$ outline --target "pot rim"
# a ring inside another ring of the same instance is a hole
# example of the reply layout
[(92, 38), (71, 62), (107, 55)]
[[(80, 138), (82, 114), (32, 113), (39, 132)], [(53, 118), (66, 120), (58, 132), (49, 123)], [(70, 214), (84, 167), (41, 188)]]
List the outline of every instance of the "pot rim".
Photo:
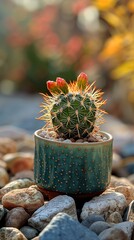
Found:
[(102, 141), (94, 142), (83, 143), (85, 142), (82, 143), (78, 142), (71, 142), (71, 143), (55, 140), (57, 139), (52, 140), (54, 139), (50, 139), (43, 137), (42, 138), (39, 134), (39, 132), (40, 132), (44, 129), (39, 129), (35, 131), (34, 134), (35, 137), (41, 140), (46, 140), (44, 141), (49, 142), (56, 143), (66, 145), (79, 145), (77, 146), (84, 145), (82, 146), (86, 145), (84, 146), (93, 145), (103, 145), (104, 143), (108, 143), (113, 141), (113, 138), (111, 134), (104, 131), (100, 131), (98, 132), (102, 134), (102, 135), (107, 137), (108, 139)]

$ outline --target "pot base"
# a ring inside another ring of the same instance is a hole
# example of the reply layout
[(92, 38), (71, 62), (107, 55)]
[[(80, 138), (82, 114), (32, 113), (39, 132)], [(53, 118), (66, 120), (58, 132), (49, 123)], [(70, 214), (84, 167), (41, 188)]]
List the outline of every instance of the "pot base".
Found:
[(47, 200), (50, 200), (57, 196), (62, 195), (68, 195), (74, 199), (77, 207), (82, 207), (83, 204), (87, 201), (91, 200), (91, 198), (92, 198), (99, 195), (103, 193), (106, 189), (103, 190), (99, 192), (88, 193), (84, 194), (67, 194), (62, 192), (54, 191), (49, 190), (45, 189), (38, 185), (38, 188), (39, 190)]

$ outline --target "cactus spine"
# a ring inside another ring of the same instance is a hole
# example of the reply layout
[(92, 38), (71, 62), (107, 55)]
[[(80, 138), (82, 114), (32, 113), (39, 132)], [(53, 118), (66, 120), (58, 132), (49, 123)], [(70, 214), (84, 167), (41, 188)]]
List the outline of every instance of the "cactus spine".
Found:
[(101, 99), (103, 94), (100, 90), (96, 90), (94, 83), (90, 85), (88, 81), (87, 75), (85, 73), (81, 73), (77, 78), (77, 80), (73, 82), (68, 84), (65, 80), (61, 78), (56, 78), (56, 82), (50, 81), (47, 82), (47, 89), (51, 92), (52, 96), (44, 95), (43, 93), (44, 102), (41, 106), (44, 108), (42, 110), (43, 114), (40, 119), (45, 121), (46, 123), (44, 128), (49, 130), (50, 129), (55, 132), (57, 137), (78, 139), (87, 137), (99, 130), (99, 126), (103, 121), (103, 116), (104, 112), (100, 107), (105, 104), (106, 101)]

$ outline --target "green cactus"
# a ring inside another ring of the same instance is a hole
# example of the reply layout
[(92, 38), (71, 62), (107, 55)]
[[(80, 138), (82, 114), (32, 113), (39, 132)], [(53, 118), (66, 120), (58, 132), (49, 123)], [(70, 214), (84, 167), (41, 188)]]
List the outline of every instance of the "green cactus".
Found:
[(90, 133), (93, 131), (95, 121), (96, 117), (96, 107), (94, 101), (89, 98), (88, 94), (84, 95), (67, 93), (69, 94), (65, 95), (62, 95), (58, 96), (57, 101), (53, 106), (51, 110), (51, 113), (53, 126), (57, 128), (56, 133), (60, 136), (64, 138), (73, 138), (75, 135), (75, 138), (80, 138), (85, 137)]
[(91, 135), (91, 133), (97, 132), (99, 130), (99, 126), (103, 121), (102, 114), (103, 116), (104, 111), (99, 108), (106, 102), (101, 98), (103, 93), (99, 90), (96, 90), (96, 88), (89, 84), (87, 80), (87, 76), (85, 73), (81, 73), (75, 82), (67, 84), (65, 80), (61, 78), (56, 78), (56, 82), (50, 81), (47, 82), (47, 86), (52, 95), (53, 96), (43, 95), (44, 99), (44, 104), (42, 105), (44, 114), (40, 118), (41, 120), (45, 120), (46, 122), (45, 128), (49, 130), (49, 128), (55, 132), (57, 137), (78, 139), (87, 137)]

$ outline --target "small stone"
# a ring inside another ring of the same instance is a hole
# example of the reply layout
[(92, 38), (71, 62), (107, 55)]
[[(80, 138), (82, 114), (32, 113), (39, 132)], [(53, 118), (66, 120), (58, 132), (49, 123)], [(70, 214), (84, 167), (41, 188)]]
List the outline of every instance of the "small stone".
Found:
[(120, 213), (122, 217), (122, 215), (124, 211), (127, 206), (127, 203), (124, 195), (120, 193), (114, 192), (105, 192), (99, 196), (93, 198), (88, 202), (86, 202), (83, 206), (81, 215), (81, 219), (83, 220), (89, 216), (87, 215), (93, 214), (103, 215), (106, 220), (112, 212), (116, 211)]
[(78, 143), (83, 143), (83, 139), (79, 139), (75, 141)]
[(95, 222), (91, 225), (89, 229), (94, 232), (98, 235), (103, 231), (111, 227), (111, 225), (106, 222), (102, 221), (98, 221), (96, 222)]
[(90, 214), (87, 218), (82, 221), (81, 224), (87, 227), (88, 229), (94, 222), (101, 221), (105, 221), (104, 217), (100, 215), (94, 214)]
[(119, 212), (114, 212), (112, 213), (111, 213), (107, 219), (107, 222), (110, 223), (119, 223), (123, 221), (122, 217)]
[(3, 167), (1, 168), (7, 169), (7, 164), (2, 160), (0, 160), (0, 168)]
[(91, 135), (88, 139), (88, 142), (98, 142), (98, 139), (92, 136)]
[(74, 138), (70, 138), (71, 142), (76, 142)]
[(132, 184), (134, 184), (134, 174), (132, 174), (127, 177), (128, 179), (131, 183)]
[(2, 188), (0, 190), (0, 201), (4, 195), (9, 192), (13, 190), (14, 189), (19, 189), (26, 188), (34, 184), (32, 180), (31, 182), (31, 180), (26, 178), (27, 179), (19, 179), (11, 182), (7, 184)]
[(103, 137), (103, 140), (106, 141), (107, 139), (107, 137)]
[(112, 166), (112, 170), (116, 172), (118, 171), (116, 170), (119, 170), (122, 166), (122, 160), (120, 156), (120, 155), (114, 152), (113, 153), (113, 157)]
[(130, 185), (126, 185), (128, 186), (119, 186), (115, 187), (115, 191), (123, 194), (125, 197), (127, 201), (128, 206), (129, 204), (134, 198), (134, 186)]
[(114, 225), (112, 228), (116, 229), (120, 229), (121, 230), (125, 232), (123, 233), (126, 233), (128, 237), (129, 240), (131, 240), (132, 235), (134, 228), (134, 222), (124, 221), (126, 222), (119, 223)]
[(3, 240), (12, 240), (10, 239), (15, 240), (27, 240), (23, 234), (17, 229), (12, 227), (4, 227), (0, 229), (0, 239)]
[(15, 174), (14, 177), (11, 178), (11, 182), (12, 181), (19, 179), (23, 179), (27, 178), (33, 181), (34, 181), (34, 172), (31, 170), (23, 170), (25, 171), (21, 171)]
[(9, 138), (2, 137), (4, 138), (0, 137), (0, 156), (3, 156), (8, 153), (12, 153), (16, 152), (17, 149), (16, 142)]
[(44, 130), (43, 130), (39, 133), (39, 137), (40, 136), (44, 138), (48, 135), (48, 132)]
[(113, 176), (111, 176), (111, 180), (109, 188), (110, 187), (115, 188), (119, 186), (125, 186), (132, 185), (130, 181), (126, 178), (120, 177), (120, 178)]
[(51, 221), (44, 229), (39, 235), (39, 239), (42, 240), (82, 240), (99, 240), (99, 239), (96, 234), (85, 227), (75, 220), (70, 216), (65, 213), (60, 213), (53, 217), (53, 219)]
[(42, 231), (44, 227), (48, 226), (47, 225), (56, 214), (60, 212), (64, 212), (71, 216), (75, 219), (77, 219), (77, 216), (75, 203), (73, 198), (65, 195), (61, 195), (54, 198), (47, 203), (36, 211), (35, 211), (31, 217), (28, 221), (28, 224), (33, 227), (39, 231)]
[(23, 170), (32, 170), (33, 168), (33, 159), (34, 157), (32, 153), (31, 153), (17, 152), (19, 153), (14, 153), (6, 154), (3, 158), (3, 159), (6, 163), (7, 164), (7, 168), (14, 174)]
[[(64, 141), (64, 138), (58, 138), (58, 141), (62, 141), (60, 142)], [(70, 140), (71, 140), (71, 139), (70, 138)]]
[(24, 223), (25, 225), (27, 221), (30, 216), (25, 210), (25, 209), (21, 207), (16, 207), (18, 208), (14, 208), (7, 213), (5, 220), (5, 227), (11, 227), (18, 228), (18, 229), (24, 225)]
[(127, 235), (123, 230), (119, 229), (116, 229), (111, 228), (107, 229), (100, 233), (98, 236), (100, 240), (116, 240), (114, 239), (119, 240), (129, 240), (128, 236)]
[(37, 236), (39, 233), (37, 230), (29, 226), (22, 226), (24, 227), (20, 228), (20, 230), (27, 239), (30, 240)]
[(31, 214), (32, 213), (37, 209), (41, 207), (44, 203), (44, 199), (42, 193), (38, 191), (34, 188), (24, 188), (22, 189), (16, 189), (9, 192), (4, 195), (2, 199), (2, 203), (4, 207), (10, 210), (11, 209), (17, 207), (23, 207), (27, 212)]
[(66, 143), (70, 143), (73, 142), (69, 139), (67, 139), (62, 142)]
[(0, 167), (0, 188), (4, 187), (9, 181), (9, 176), (7, 172), (4, 168)]

